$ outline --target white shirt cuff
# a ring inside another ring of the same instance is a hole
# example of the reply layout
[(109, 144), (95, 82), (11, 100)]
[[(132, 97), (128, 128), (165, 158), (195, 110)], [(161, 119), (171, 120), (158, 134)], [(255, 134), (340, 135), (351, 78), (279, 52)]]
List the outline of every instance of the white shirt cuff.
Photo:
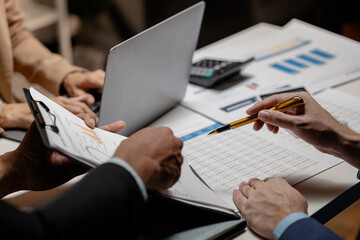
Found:
[(119, 158), (112, 158), (108, 160), (108, 162), (116, 164), (124, 168), (125, 169), (132, 175), (136, 182), (145, 200), (147, 200), (148, 196), (145, 185), (144, 184), (142, 180), (133, 168), (125, 161)]

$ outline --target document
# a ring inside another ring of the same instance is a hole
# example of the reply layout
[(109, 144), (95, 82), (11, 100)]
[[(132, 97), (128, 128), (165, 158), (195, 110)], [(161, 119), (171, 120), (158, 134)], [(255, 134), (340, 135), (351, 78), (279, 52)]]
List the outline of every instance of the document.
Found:
[(181, 104), (216, 121), (225, 124), (245, 116), (245, 110), (259, 100), (257, 96), (262, 93), (290, 87), (304, 87), (312, 94), (360, 77), (360, 43), (301, 21), (294, 19), (278, 31), (243, 46), (227, 47), (217, 51), (216, 56), (225, 58), (234, 59), (239, 55), (254, 56), (255, 60), (245, 68), (237, 78), (210, 89), (202, 88), (193, 85), (189, 86)]
[[(95, 167), (107, 161), (114, 153), (121, 141), (126, 138), (126, 137), (96, 128), (92, 129), (87, 126), (82, 119), (79, 118), (67, 110), (40, 93), (33, 88), (30, 88), (30, 93), (33, 99), (36, 103), (46, 124), (45, 127), (46, 136), (41, 136), (46, 138), (50, 148), (60, 152), (71, 158), (89, 166)], [(58, 132), (54, 131), (50, 126), (55, 126), (58, 128)], [(43, 106), (47, 107), (48, 111)]]
[[(203, 135), (185, 142), (183, 150), (183, 156), (189, 166), (184, 165), (182, 174), (178, 183), (167, 191), (163, 193), (172, 198), (196, 202), (201, 201), (206, 205), (212, 208), (216, 206), (226, 212), (239, 213), (232, 199), (232, 193), (234, 189), (238, 189), (240, 183), (254, 177), (261, 179), (272, 177), (283, 177), (292, 185), (296, 184), (342, 162), (342, 160), (330, 155), (322, 153), (287, 130), (282, 129), (275, 135), (264, 129), (258, 132), (253, 131), (251, 124), (240, 128), (211, 136)], [(360, 110), (357, 104), (360, 98), (330, 89), (317, 95), (315, 99), (338, 120), (355, 131), (360, 132)], [(184, 168), (191, 169), (204, 181), (194, 180), (191, 185), (186, 180), (191, 172)], [(210, 192), (206, 194), (195, 194), (201, 190)], [(211, 193), (216, 202), (209, 200)]]

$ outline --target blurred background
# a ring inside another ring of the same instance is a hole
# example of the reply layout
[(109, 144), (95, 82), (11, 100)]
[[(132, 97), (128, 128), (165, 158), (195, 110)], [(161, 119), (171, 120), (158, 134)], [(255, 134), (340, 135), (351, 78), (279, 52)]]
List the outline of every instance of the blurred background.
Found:
[[(111, 47), (127, 39), (149, 27), (186, 8), (198, 2), (193, 0), (88, 0), (19, 0), (21, 8), (25, 13), (25, 24), (35, 35), (39, 39), (54, 52), (58, 52), (75, 64), (91, 70), (105, 68), (107, 53)], [(338, 33), (359, 41), (360, 37), (360, 16), (357, 11), (355, 0), (345, 0), (341, 1), (329, 0), (298, 0), (208, 0), (202, 27), (197, 48), (200, 48), (256, 24), (260, 22), (265, 22), (282, 26), (293, 18), (297, 18), (333, 32)]]

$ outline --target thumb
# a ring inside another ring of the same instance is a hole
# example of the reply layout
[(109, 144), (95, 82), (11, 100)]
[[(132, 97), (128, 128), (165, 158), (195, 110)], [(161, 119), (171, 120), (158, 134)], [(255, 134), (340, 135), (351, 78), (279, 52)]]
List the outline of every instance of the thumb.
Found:
[(259, 119), (264, 122), (271, 125), (279, 127), (288, 129), (292, 129), (295, 125), (295, 121), (297, 120), (297, 116), (287, 114), (282, 112), (271, 110), (263, 110), (258, 113), (258, 115)]

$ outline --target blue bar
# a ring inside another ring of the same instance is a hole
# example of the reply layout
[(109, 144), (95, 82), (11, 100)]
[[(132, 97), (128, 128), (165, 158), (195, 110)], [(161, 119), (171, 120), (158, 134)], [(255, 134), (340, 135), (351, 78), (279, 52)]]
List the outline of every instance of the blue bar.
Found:
[(277, 69), (290, 74), (295, 74), (299, 73), (299, 72), (291, 68), (289, 68), (280, 64), (276, 64), (278, 63), (274, 64), (271, 64), (270, 66)]
[(220, 127), (224, 125), (220, 123), (216, 123), (207, 127), (191, 133), (181, 137), (179, 138), (183, 141), (186, 141), (201, 135), (207, 133)]
[(220, 110), (222, 110), (226, 112), (230, 112), (238, 109), (248, 105), (252, 104), (256, 102), (256, 97), (251, 97), (251, 98), (237, 102), (227, 106), (220, 108)]
[(307, 55), (304, 54), (302, 55), (297, 56), (301, 59), (305, 60), (309, 62), (317, 65), (322, 65), (326, 63), (322, 61), (311, 57)]
[(297, 67), (303, 68), (307, 68), (309, 66), (307, 65), (302, 63), (291, 59), (287, 59), (286, 61), (285, 59), (285, 62), (293, 65)]
[(331, 59), (335, 57), (335, 56), (329, 53), (327, 53), (321, 50), (317, 49), (313, 50), (310, 52), (312, 53), (327, 59)]

